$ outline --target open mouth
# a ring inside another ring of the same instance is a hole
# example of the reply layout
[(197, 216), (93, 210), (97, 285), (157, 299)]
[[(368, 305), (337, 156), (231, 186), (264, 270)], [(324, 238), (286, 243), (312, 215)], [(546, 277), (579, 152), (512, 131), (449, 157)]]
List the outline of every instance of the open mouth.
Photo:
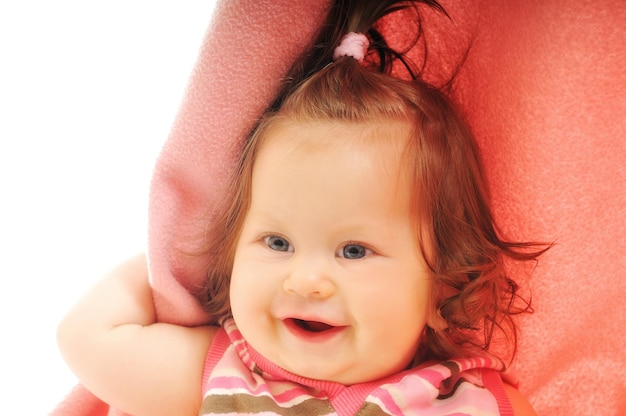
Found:
[(299, 328), (308, 332), (313, 332), (317, 333), (326, 331), (335, 328), (334, 326), (322, 322), (314, 321), (310, 321), (298, 319), (293, 319), (294, 324)]

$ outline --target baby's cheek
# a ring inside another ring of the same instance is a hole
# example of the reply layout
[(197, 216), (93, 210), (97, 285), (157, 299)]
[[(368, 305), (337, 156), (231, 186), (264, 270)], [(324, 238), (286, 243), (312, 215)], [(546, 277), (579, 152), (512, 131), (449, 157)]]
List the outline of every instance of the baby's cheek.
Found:
[(230, 296), (231, 308), (234, 314), (245, 311), (246, 309), (246, 305), (249, 305), (248, 299), (250, 296), (250, 289), (246, 289), (246, 286), (242, 280), (239, 276), (234, 275), (231, 277), (230, 292)]

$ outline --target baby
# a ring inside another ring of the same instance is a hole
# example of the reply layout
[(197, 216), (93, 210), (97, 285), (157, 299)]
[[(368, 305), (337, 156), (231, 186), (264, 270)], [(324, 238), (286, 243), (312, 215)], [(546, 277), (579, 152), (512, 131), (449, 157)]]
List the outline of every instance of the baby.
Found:
[(503, 265), (506, 258), (533, 261), (545, 250), (533, 244), (503, 241), (494, 224), (478, 152), (467, 127), (441, 92), (416, 79), (407, 82), (388, 75), (390, 60), (374, 58), (372, 50), (384, 55), (389, 50), (371, 26), (400, 2), (339, 1), (334, 7), (319, 39), (328, 39), (298, 71), (265, 116), (247, 142), (226, 197), (212, 224), (206, 287), (197, 295), (214, 320), (196, 329), (157, 322), (143, 255), (126, 262), (104, 279), (73, 308), (59, 327), (59, 344), (67, 362), (88, 389), (114, 407), (134, 415), (291, 414), (295, 415), (474, 414), (535, 414), (526, 400), (502, 378), (506, 358), (492, 348), (492, 339), (510, 340), (515, 353), (516, 327), (512, 316), (528, 309)]

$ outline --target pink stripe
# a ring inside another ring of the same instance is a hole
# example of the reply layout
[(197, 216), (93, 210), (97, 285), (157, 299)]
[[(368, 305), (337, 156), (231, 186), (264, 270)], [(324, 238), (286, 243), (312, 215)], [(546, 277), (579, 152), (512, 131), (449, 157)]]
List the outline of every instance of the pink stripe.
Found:
[(436, 388), (438, 388), (442, 380), (448, 377), (448, 375), (436, 370), (432, 368), (427, 368), (419, 371), (419, 376), (430, 383), (430, 384)]

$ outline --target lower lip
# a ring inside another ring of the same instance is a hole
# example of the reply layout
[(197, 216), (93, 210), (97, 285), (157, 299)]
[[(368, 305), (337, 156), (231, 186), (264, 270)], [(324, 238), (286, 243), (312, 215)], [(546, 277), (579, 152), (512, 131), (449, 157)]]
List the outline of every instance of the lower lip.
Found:
[(290, 333), (302, 340), (309, 342), (313, 342), (318, 343), (325, 342), (337, 336), (347, 328), (344, 326), (339, 326), (323, 331), (316, 332), (312, 331), (308, 331), (302, 328), (296, 324), (295, 320), (291, 319), (287, 319), (282, 321), (283, 323)]

